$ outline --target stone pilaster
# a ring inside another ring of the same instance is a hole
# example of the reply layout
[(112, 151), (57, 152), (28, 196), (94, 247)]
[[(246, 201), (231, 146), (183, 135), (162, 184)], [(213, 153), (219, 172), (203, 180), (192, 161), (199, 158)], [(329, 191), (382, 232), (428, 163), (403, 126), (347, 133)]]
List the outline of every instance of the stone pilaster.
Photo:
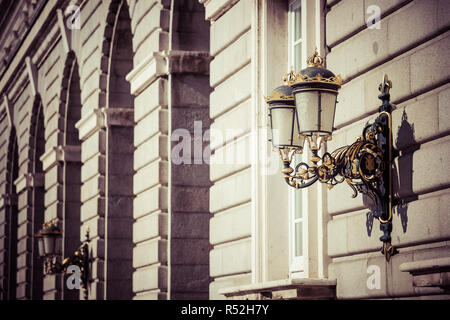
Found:
[(17, 299), (40, 299), (41, 293), (36, 290), (41, 288), (36, 283), (42, 280), (42, 265), (38, 263), (37, 254), (37, 246), (33, 238), (33, 234), (37, 232), (43, 222), (39, 219), (41, 216), (37, 211), (45, 205), (41, 202), (43, 198), (44, 177), (42, 173), (34, 174), (29, 173), (21, 175), (14, 181), (18, 198), (18, 206), (17, 257), (17, 282), (16, 295)]
[(133, 292), (136, 299), (167, 299), (167, 241), (168, 227), (167, 223), (168, 197), (168, 145), (167, 74), (167, 65), (166, 60), (160, 53), (154, 53), (146, 58), (126, 76), (131, 86), (131, 92), (135, 97), (134, 120), (136, 124), (134, 131), (134, 144), (135, 148), (133, 168), (135, 171), (133, 183), (133, 189), (135, 196), (133, 206), (133, 217), (135, 221), (133, 225), (133, 266), (136, 270), (133, 274)]
[[(210, 57), (208, 52), (182, 51), (170, 51), (168, 55), (169, 67), (169, 79), (171, 143), (170, 168), (171, 172), (169, 184), (170, 194), (170, 229), (169, 233), (170, 255), (170, 299), (208, 299), (209, 283), (209, 221), (210, 217), (209, 208), (209, 190), (210, 186), (209, 167), (209, 136), (206, 132), (210, 129), (209, 104), (209, 95), (211, 90), (209, 84), (209, 67)], [(175, 159), (182, 154), (173, 150), (179, 150), (176, 146), (185, 143), (187, 138), (191, 150), (183, 150), (189, 152), (190, 156), (180, 163), (179, 159)], [(180, 138), (179, 132), (185, 132), (189, 136)]]
[[(123, 298), (123, 290), (131, 290), (131, 253), (129, 257), (126, 252), (131, 252), (131, 232), (133, 194), (129, 189), (132, 179), (132, 163), (130, 155), (133, 150), (133, 145), (127, 140), (132, 136), (133, 112), (131, 108), (102, 108), (93, 110), (85, 116), (76, 124), (82, 144), (81, 151), (81, 160), (83, 164), (81, 172), (81, 204), (80, 218), (82, 223), (80, 237), (82, 242), (88, 227), (90, 231), (92, 264), (91, 269), (91, 284), (89, 290), (89, 299), (113, 299), (115, 294)], [(130, 279), (124, 276), (130, 274)]]

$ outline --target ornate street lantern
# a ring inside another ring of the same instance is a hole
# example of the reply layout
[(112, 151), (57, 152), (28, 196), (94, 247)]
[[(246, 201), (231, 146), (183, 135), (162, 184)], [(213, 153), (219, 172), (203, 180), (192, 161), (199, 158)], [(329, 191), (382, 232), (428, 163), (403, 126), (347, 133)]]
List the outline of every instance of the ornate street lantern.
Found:
[[(342, 79), (324, 67), (324, 61), (316, 51), (307, 61), (308, 67), (295, 74), (292, 70), (284, 79), (286, 85), (279, 87), (266, 99), (271, 119), (272, 145), (279, 150), (284, 166), (282, 173), (288, 185), (297, 189), (306, 188), (318, 181), (327, 185), (329, 189), (339, 183), (346, 181), (353, 191), (354, 198), (359, 192), (369, 197), (373, 203), (373, 216), (379, 219), (383, 235), (379, 238), (383, 243), (382, 252), (388, 261), (397, 251), (391, 243), (392, 219), (392, 134), (390, 97), (389, 92), (392, 85), (386, 74), (379, 88), (382, 104), (379, 108), (379, 114), (375, 121), (364, 128), (361, 136), (351, 146), (343, 146), (332, 152), (325, 152), (320, 157), (318, 153), (322, 144), (331, 139), (334, 121), (338, 91), (342, 84)], [(291, 169), (291, 164), (294, 153), (303, 153), (303, 143), (306, 139), (312, 154), (311, 163), (301, 162)], [(296, 112), (292, 109), (294, 99)], [(294, 125), (298, 119), (298, 128)], [(279, 136), (274, 135), (279, 131)]]

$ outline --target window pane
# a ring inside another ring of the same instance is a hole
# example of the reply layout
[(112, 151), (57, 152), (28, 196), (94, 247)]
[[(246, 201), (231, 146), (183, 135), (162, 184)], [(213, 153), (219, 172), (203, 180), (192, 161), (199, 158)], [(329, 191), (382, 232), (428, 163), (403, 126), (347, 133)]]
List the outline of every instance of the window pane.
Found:
[(302, 48), (302, 43), (299, 43), (294, 46), (294, 64), (295, 72), (299, 72), (302, 68), (301, 69), (302, 63), (302, 58), (301, 54)]
[(302, 222), (299, 222), (295, 223), (295, 255), (296, 257), (301, 256), (303, 255), (302, 250)]
[(299, 8), (294, 11), (294, 41), (295, 41), (301, 38), (301, 8)]

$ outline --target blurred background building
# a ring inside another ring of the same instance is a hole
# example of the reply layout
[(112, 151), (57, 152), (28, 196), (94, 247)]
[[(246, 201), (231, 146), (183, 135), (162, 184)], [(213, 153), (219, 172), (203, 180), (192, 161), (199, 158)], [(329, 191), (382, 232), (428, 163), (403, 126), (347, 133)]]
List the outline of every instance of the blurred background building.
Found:
[[(450, 34), (450, 2), (443, 0), (184, 0), (0, 0), (0, 299), (83, 299), (79, 291), (68, 289), (64, 274), (44, 275), (34, 236), (45, 222), (56, 219), (63, 232), (63, 257), (69, 256), (80, 244), (89, 228), (91, 267), (88, 299), (242, 299), (449, 298), (450, 238)], [(351, 190), (342, 184), (329, 191), (321, 184), (299, 191), (290, 190), (281, 177), (281, 163), (267, 141), (268, 121), (265, 98), (291, 68), (299, 72), (316, 47), (326, 61), (326, 67), (345, 79), (338, 98), (333, 139), (326, 147), (330, 150), (353, 142), (367, 122), (375, 119), (379, 104), (377, 88), (385, 73), (392, 79), (393, 135), (396, 151), (392, 243), (400, 250), (388, 263), (380, 252), (379, 222), (374, 220), (361, 196), (351, 199)]]

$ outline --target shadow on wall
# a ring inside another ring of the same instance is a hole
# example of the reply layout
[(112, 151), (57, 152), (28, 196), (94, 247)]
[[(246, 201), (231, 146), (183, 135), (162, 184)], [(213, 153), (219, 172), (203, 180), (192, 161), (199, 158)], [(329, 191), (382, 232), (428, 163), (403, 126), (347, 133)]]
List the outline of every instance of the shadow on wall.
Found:
[[(409, 202), (417, 200), (418, 196), (413, 191), (413, 153), (421, 148), (417, 143), (414, 136), (414, 124), (409, 123), (406, 110), (403, 110), (401, 123), (398, 129), (396, 140), (397, 152), (402, 149), (402, 155), (397, 158), (397, 165), (394, 161), (393, 176), (394, 199), (393, 202), (394, 209), (401, 220), (403, 232), (406, 233), (408, 220), (407, 211)], [(370, 237), (372, 232), (374, 219), (372, 211), (366, 212), (366, 227), (368, 236)], [(364, 196), (363, 201), (365, 205), (372, 209), (373, 203), (368, 197)]]
[(408, 220), (407, 211), (409, 202), (417, 200), (418, 196), (413, 191), (413, 153), (421, 148), (417, 143), (414, 136), (414, 124), (409, 123), (406, 111), (404, 109), (402, 116), (402, 120), (398, 130), (396, 141), (397, 149), (402, 151), (402, 155), (398, 157), (397, 165), (394, 164), (393, 185), (394, 183), (394, 204), (396, 207), (396, 211), (401, 220), (403, 231), (406, 234)]

